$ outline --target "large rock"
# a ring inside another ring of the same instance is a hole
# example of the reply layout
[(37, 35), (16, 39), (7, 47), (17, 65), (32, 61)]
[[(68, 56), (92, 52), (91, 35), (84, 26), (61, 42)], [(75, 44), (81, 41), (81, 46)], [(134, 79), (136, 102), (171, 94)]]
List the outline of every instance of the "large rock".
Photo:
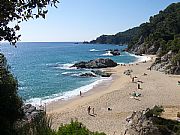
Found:
[(110, 59), (105, 59), (99, 58), (101, 59), (91, 60), (87, 62), (81, 61), (83, 62), (76, 63), (71, 67), (84, 68), (93, 68), (91, 69), (96, 68), (102, 68), (113, 67), (117, 66), (117, 63)]
[(90, 71), (97, 75), (103, 77), (109, 77), (113, 74), (109, 73), (105, 72), (106, 71), (97, 70), (94, 70)]
[(180, 66), (178, 65), (174, 65), (172, 62), (172, 60), (175, 55), (172, 51), (169, 51), (169, 52), (161, 57), (156, 58), (155, 62), (151, 65), (151, 69), (153, 69), (158, 71), (163, 72), (167, 74), (171, 74), (180, 75)]
[(115, 50), (109, 49), (111, 50), (105, 50), (108, 51), (114, 56), (116, 56), (120, 55), (120, 51), (117, 49), (113, 49)]
[(125, 134), (128, 135), (163, 135), (159, 132), (157, 127), (152, 124), (154, 123), (143, 114), (146, 112), (142, 111), (144, 112), (138, 111), (140, 112), (133, 112), (133, 114), (125, 120), (127, 121), (127, 122)]
[(95, 77), (97, 76), (92, 73), (84, 73), (79, 75), (81, 76), (79, 77)]
[(131, 116), (127, 117), (126, 121), (127, 121), (124, 135), (179, 135), (180, 131), (180, 127), (179, 126), (180, 122), (173, 120), (162, 118), (161, 115), (164, 110), (162, 106), (155, 106), (151, 109), (147, 108), (146, 110), (141, 111), (133, 112)]
[(30, 104), (27, 104), (22, 107), (22, 108), (25, 115), (24, 118), (25, 122), (26, 120), (29, 121), (30, 121), (34, 119), (38, 116), (42, 114), (43, 112), (44, 114), (44, 108), (42, 106), (38, 108)]
[(154, 44), (148, 48), (146, 52), (148, 54), (150, 54), (155, 55), (159, 49), (159, 46)]

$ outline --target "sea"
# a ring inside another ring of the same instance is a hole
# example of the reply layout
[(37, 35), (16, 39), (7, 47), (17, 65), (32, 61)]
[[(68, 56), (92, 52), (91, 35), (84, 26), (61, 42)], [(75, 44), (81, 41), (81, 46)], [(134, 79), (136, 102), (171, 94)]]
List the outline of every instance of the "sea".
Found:
[[(112, 79), (111, 77), (107, 78), (100, 77), (90, 78), (80, 77), (79, 74), (90, 72), (90, 69), (78, 69), (70, 67), (75, 63), (82, 61), (86, 61), (98, 58), (109, 58), (120, 64), (121, 63), (133, 63), (138, 61), (142, 61), (146, 58), (143, 56), (138, 56), (123, 51), (128, 45), (121, 45), (99, 44), (88, 44), (76, 43), (68, 42), (70, 43), (56, 42), (19, 42), (15, 47), (8, 44), (10, 43), (0, 43), (0, 50), (6, 57), (11, 71), (18, 81), (18, 93), (26, 103), (30, 103), (36, 105), (47, 103), (58, 100), (67, 100), (75, 96), (79, 95), (80, 90), (83, 93), (88, 91), (97, 85), (105, 81), (108, 81)], [(112, 56), (109, 51), (105, 51), (109, 49), (119, 49), (121, 54), (120, 56)]]

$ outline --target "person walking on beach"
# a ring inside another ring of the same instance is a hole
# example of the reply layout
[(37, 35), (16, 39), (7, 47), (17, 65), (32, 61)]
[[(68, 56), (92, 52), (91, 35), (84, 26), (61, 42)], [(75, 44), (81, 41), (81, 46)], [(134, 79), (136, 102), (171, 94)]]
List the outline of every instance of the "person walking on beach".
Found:
[(134, 82), (134, 77), (132, 77), (132, 82)]
[(95, 113), (94, 112), (94, 108), (92, 108), (92, 110), (93, 116)]
[(139, 89), (141, 89), (140, 86), (139, 82), (137, 85), (138, 90)]
[(82, 98), (82, 92), (80, 90), (80, 95)]
[(87, 110), (88, 112), (89, 115), (90, 113), (91, 107), (89, 106)]

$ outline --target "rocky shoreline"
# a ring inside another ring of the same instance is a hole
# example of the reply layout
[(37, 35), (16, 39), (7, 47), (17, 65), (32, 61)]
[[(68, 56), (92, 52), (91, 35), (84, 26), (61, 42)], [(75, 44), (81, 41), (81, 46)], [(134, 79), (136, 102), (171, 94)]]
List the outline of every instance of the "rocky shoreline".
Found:
[(173, 63), (173, 60), (176, 55), (177, 54), (171, 51), (173, 50), (171, 50), (167, 53), (163, 55), (161, 55), (161, 51), (162, 49), (159, 45), (159, 47), (155, 45), (155, 44), (148, 48), (147, 49), (148, 44), (144, 43), (144, 41), (142, 37), (141, 37), (138, 42), (139, 43), (137, 43), (132, 47), (128, 49), (128, 52), (133, 53), (137, 55), (147, 54), (150, 55), (156, 55), (157, 57), (155, 61), (151, 66), (150, 69), (153, 69), (158, 71), (163, 72), (167, 74), (171, 74), (180, 75), (180, 63), (178, 60), (177, 63)]

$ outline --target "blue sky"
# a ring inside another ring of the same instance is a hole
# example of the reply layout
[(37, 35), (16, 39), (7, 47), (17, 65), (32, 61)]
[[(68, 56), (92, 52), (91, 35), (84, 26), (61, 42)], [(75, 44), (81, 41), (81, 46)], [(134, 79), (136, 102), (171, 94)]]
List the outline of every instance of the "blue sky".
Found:
[(21, 25), (21, 30), (20, 32), (22, 36), (20, 41), (47, 42), (45, 41), (52, 42), (64, 42), (87, 41), (92, 40), (99, 36), (103, 34), (114, 34), (118, 32), (126, 30), (135, 26), (137, 26), (144, 22), (147, 22), (150, 16), (157, 14), (161, 10), (165, 9), (168, 5), (174, 2), (179, 2), (179, 0), (60, 0), (57, 10), (56, 8), (50, 8), (46, 19), (31, 20), (27, 22), (23, 22)]

